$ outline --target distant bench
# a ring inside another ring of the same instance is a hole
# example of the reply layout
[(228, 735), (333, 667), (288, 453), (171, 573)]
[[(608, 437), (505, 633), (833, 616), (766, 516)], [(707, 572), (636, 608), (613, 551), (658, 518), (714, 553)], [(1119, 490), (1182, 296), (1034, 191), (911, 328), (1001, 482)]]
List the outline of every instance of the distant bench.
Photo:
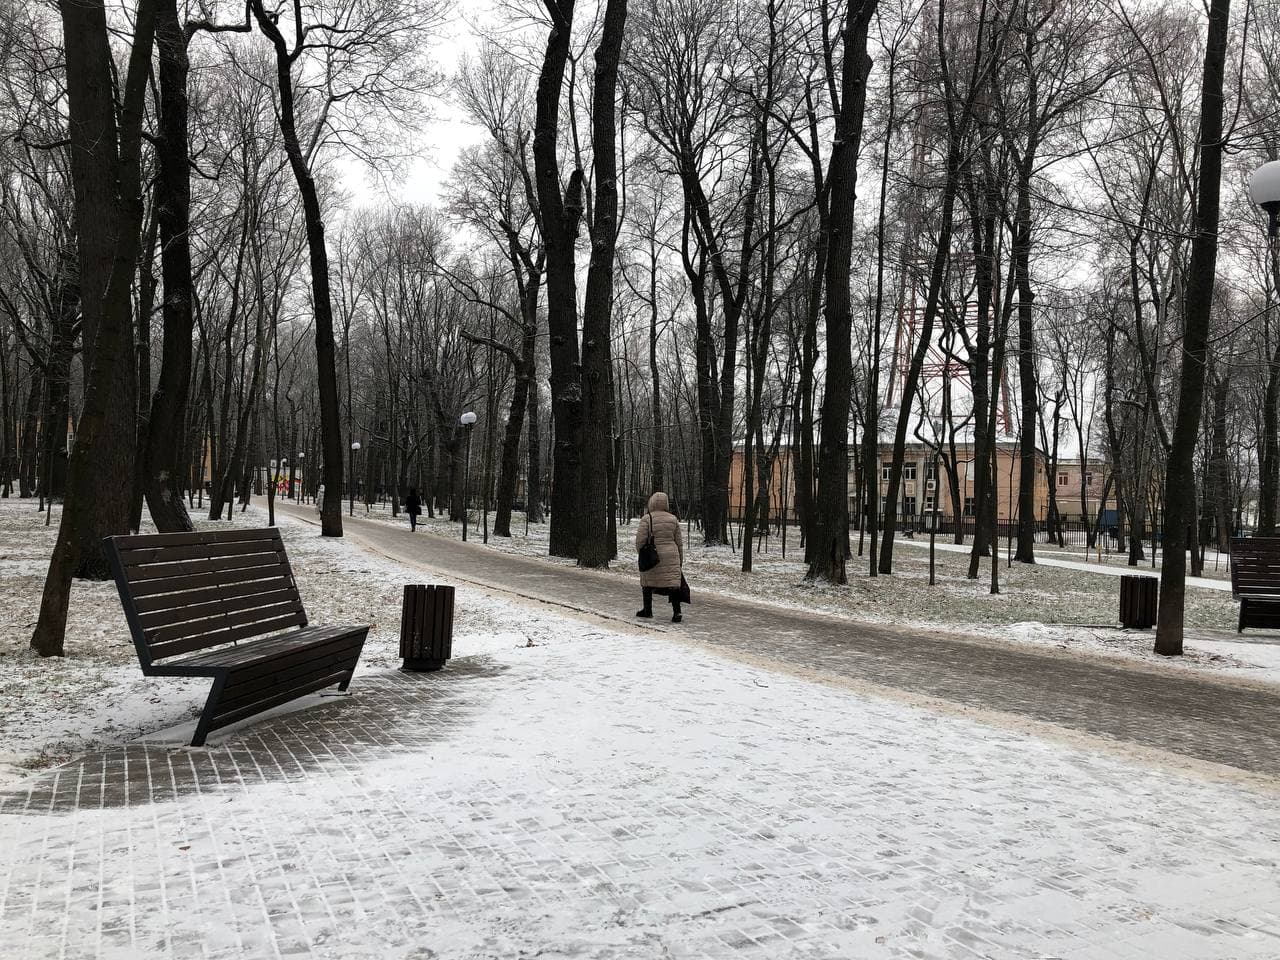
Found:
[(1269, 537), (1232, 538), (1230, 561), (1232, 592), (1240, 601), (1238, 632), (1242, 632), (1246, 627), (1280, 629), (1280, 538)]
[(277, 528), (111, 537), (106, 540), (108, 556), (144, 675), (213, 677), (214, 682), (191, 743), (202, 746), (209, 732), (333, 684), (347, 690), (370, 626), (312, 626), (308, 619)]

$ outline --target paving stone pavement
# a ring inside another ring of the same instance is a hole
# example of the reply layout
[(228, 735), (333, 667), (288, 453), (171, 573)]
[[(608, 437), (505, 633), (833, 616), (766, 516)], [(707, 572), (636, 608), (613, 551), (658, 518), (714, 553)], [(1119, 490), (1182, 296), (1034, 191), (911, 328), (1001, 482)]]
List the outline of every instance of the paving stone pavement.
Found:
[[(1161, 671), (1092, 656), (1063, 656), (1015, 644), (1001, 645), (967, 639), (962, 632), (913, 631), (762, 605), (716, 594), (699, 594), (694, 583), (695, 603), (686, 610), (681, 632), (711, 645), (787, 664), (796, 664), (831, 676), (864, 681), (969, 707), (993, 710), (1097, 736), (1275, 777), (1280, 776), (1280, 690), (1241, 685), (1191, 672)], [(628, 578), (502, 553), (493, 549), (357, 517), (344, 519), (348, 534), (401, 561), (431, 564), (454, 575), (576, 608), (629, 617), (638, 603), (638, 587)], [(281, 511), (314, 523), (314, 511), (285, 505)]]
[(1208, 960), (1280, 957), (1280, 816), (1270, 795), (1141, 766), (1004, 730), (761, 670), (669, 642), (566, 622), (564, 636), (551, 644), (461, 659), (439, 674), (376, 673), (358, 679), (351, 696), (257, 723), (199, 750), (142, 744), (85, 757), (0, 798), (0, 952), (4, 957), (639, 958), (1025, 958)]

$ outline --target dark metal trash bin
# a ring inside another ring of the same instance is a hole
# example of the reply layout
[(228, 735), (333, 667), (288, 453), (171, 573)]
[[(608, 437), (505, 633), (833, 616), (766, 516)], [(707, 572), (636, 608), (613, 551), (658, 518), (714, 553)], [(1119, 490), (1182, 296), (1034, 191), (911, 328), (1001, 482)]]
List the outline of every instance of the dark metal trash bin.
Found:
[(1120, 592), (1120, 609), (1119, 618), (1122, 627), (1129, 628), (1148, 629), (1156, 625), (1159, 579), (1151, 576), (1123, 575), (1121, 579)]
[(451, 586), (413, 584), (405, 586), (402, 610), (402, 622), (400, 638), (400, 655), (404, 661), (402, 669), (413, 671), (431, 671), (441, 669), (451, 656), (452, 632), (455, 588)]

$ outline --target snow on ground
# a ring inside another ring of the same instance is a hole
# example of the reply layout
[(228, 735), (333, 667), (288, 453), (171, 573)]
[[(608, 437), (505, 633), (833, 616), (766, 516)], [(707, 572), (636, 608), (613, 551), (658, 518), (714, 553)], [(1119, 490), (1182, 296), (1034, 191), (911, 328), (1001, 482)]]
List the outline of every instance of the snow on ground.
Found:
[[(1099, 750), (1089, 738), (1070, 744), (753, 668), (655, 636), (561, 629), (543, 647), (495, 649), (469, 674), (447, 670), (417, 682), (371, 682), (305, 724), (263, 723), (223, 747), (166, 754), (178, 766), (194, 756), (216, 768), (194, 791), (124, 808), (102, 808), (93, 789), (77, 810), (0, 817), (0, 925), (17, 956), (377, 958), (648, 960), (661, 957), (778, 960), (809, 958), (1171, 960), (1273, 960), (1280, 952), (1280, 910), (1275, 895), (1280, 816), (1268, 791), (1165, 769)], [(363, 715), (413, 683), (418, 691), (385, 728), (408, 748), (390, 757), (346, 745)], [(234, 773), (246, 758), (270, 770), (274, 753), (307, 755), (311, 743), (319, 760), (302, 775), (243, 787)], [(376, 567), (337, 571), (364, 585)], [(522, 605), (505, 608), (514, 622), (528, 617)]]
[[(939, 586), (927, 584), (927, 555), (908, 547), (897, 551), (895, 576), (868, 579), (854, 563), (848, 588), (806, 584), (792, 544), (784, 561), (776, 539), (756, 558), (754, 574), (741, 574), (739, 556), (728, 547), (703, 548), (694, 531), (685, 556), (693, 587), (791, 608), (820, 611), (864, 621), (955, 628), (993, 640), (1024, 642), (1142, 659), (1176, 668), (1229, 670), (1232, 676), (1280, 682), (1280, 636), (1252, 633), (1238, 639), (1232, 631), (1237, 608), (1225, 592), (1193, 589), (1188, 592), (1189, 655), (1173, 662), (1150, 653), (1151, 633), (1115, 630), (1116, 584), (1113, 576), (1048, 566), (1001, 568), (1003, 594), (990, 597), (985, 582), (964, 579), (965, 557), (945, 551), (938, 554)], [(58, 515), (48, 527), (32, 501), (0, 500), (0, 580), (8, 601), (0, 609), (0, 781), (21, 777), (85, 751), (181, 724), (197, 715), (208, 692), (208, 680), (142, 677), (113, 583), (75, 582), (69, 611), (66, 658), (40, 659), (29, 650), (49, 555), (56, 537)], [(373, 622), (360, 670), (381, 669), (396, 664), (401, 587), (422, 574), (364, 552), (346, 541), (320, 540), (312, 528), (281, 513), (277, 516), (312, 622)], [(467, 591), (460, 603), (455, 649), (457, 656), (544, 642), (553, 630), (533, 614), (514, 624), (506, 607)], [(489, 538), (494, 548), (564, 564), (546, 556), (548, 525), (532, 524), (526, 537), (520, 516), (511, 539)], [(265, 509), (256, 506), (235, 515), (234, 523), (265, 525)], [(460, 537), (459, 525), (436, 519), (423, 523), (432, 533)], [(633, 527), (619, 530), (620, 558), (632, 556)], [(635, 576), (627, 559), (612, 568), (617, 576)], [(407, 521), (373, 513), (390, 524)], [(201, 527), (218, 523), (197, 518)]]
[[(39, 658), (28, 647), (38, 613), (48, 561), (57, 535), (57, 512), (48, 528), (32, 501), (0, 499), (0, 586), (7, 600), (0, 608), (0, 784), (82, 753), (186, 722), (200, 713), (211, 682), (204, 678), (143, 677), (114, 583), (76, 581), (72, 589), (64, 658)], [(310, 620), (315, 623), (368, 622), (373, 624), (358, 673), (396, 665), (402, 584), (422, 579), (421, 574), (367, 554), (346, 541), (321, 541), (314, 528), (280, 515), (278, 521)], [(460, 598), (454, 646), (456, 656), (544, 642), (549, 631), (536, 616), (514, 624), (506, 607), (469, 592)], [(252, 505), (246, 513), (235, 512), (233, 524), (266, 525), (266, 510)], [(210, 527), (220, 523), (196, 517), (197, 526)], [(144, 516), (143, 532), (155, 532)]]
[[(1144, 564), (1132, 568), (1122, 556), (1115, 554), (1080, 554), (1037, 543), (1036, 550), (1036, 564), (1116, 577), (1128, 575), (1159, 576), (1160, 570)], [(1186, 578), (1189, 586), (1231, 592), (1230, 572), (1226, 558), (1219, 559), (1212, 553), (1204, 569), (1205, 576)], [(940, 540), (936, 543), (937, 551), (969, 555), (971, 547)], [(913, 539), (899, 539), (898, 543), (905, 547), (929, 550), (927, 535)]]
[[(1032, 644), (1134, 659), (1173, 669), (1206, 669), (1265, 682), (1280, 682), (1280, 634), (1252, 632), (1242, 644), (1234, 633), (1239, 608), (1225, 584), (1197, 579), (1189, 582), (1186, 607), (1187, 636), (1184, 657), (1170, 659), (1152, 653), (1153, 633), (1118, 629), (1118, 572), (1150, 573), (1149, 569), (1120, 567), (1101, 569), (1054, 556), (1033, 566), (1000, 562), (1000, 595), (990, 594), (989, 560), (984, 562), (978, 581), (967, 580), (967, 548), (940, 549), (936, 555), (937, 585), (928, 584), (928, 541), (898, 539), (893, 577), (868, 577), (862, 556), (850, 560), (848, 586), (841, 587), (807, 582), (793, 530), (785, 560), (778, 537), (770, 538), (765, 552), (755, 551), (752, 574), (741, 572), (741, 554), (731, 547), (704, 547), (696, 529), (686, 535), (686, 570), (693, 590), (707, 589), (730, 596), (792, 609), (816, 611), (860, 621), (933, 629), (955, 629), (990, 640)], [(530, 524), (526, 535), (523, 515), (513, 515), (511, 539), (489, 536), (489, 547), (562, 565), (572, 562), (547, 556), (549, 524)], [(618, 529), (619, 558), (610, 570), (620, 576), (633, 577), (634, 525)], [(435, 517), (418, 524), (434, 534), (460, 538), (461, 524)], [(407, 517), (392, 518), (384, 506), (364, 515), (388, 524), (407, 525)], [(480, 544), (483, 530), (479, 522), (469, 528), (469, 540)]]

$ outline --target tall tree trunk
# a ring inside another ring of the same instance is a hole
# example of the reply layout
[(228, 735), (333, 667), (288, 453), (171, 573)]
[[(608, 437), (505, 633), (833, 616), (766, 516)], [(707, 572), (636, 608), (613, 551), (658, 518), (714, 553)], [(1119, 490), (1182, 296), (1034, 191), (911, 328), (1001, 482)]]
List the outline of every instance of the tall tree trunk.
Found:
[(607, 0), (601, 36), (595, 55), (592, 119), (594, 191), (594, 215), (591, 227), (592, 250), (588, 270), (583, 313), (581, 388), (582, 397), (577, 557), (580, 567), (606, 567), (614, 551), (608, 536), (611, 444), (613, 409), (611, 365), (612, 307), (618, 202), (616, 142), (616, 104), (618, 69), (627, 12), (627, 0)]
[(666, 485), (664, 425), (662, 421), (661, 382), (658, 363), (658, 303), (657, 296), (658, 252), (656, 238), (650, 236), (649, 291), (650, 321), (649, 325), (648, 358), (651, 385), (652, 439), (651, 472), (651, 487), (653, 491), (666, 491)]
[(1269, 353), (1262, 411), (1263, 417), (1259, 455), (1258, 518), (1256, 532), (1257, 536), (1274, 536), (1277, 528), (1277, 498), (1280, 494), (1280, 412), (1277, 408), (1280, 403), (1280, 331), (1277, 331), (1276, 347)]
[(190, 391), (194, 332), (192, 267), (189, 231), (190, 193), (187, 84), (189, 67), (187, 52), (188, 38), (179, 21), (176, 0), (157, 0), (156, 42), (159, 54), (159, 78), (160, 100), (157, 145), (157, 216), (161, 245), (161, 268), (164, 294), (162, 304), (163, 335), (161, 368), (151, 406), (146, 452), (144, 492), (151, 517), (159, 532), (181, 532), (195, 529), (182, 498), (184, 468), (182, 439)]
[(87, 350), (85, 396), (69, 467), (68, 490), (31, 645), (41, 656), (63, 655), (71, 581), (77, 570), (104, 578), (108, 575), (101, 537), (122, 532), (126, 525), (133, 452), (133, 365), (131, 361), (132, 310), (131, 295), (142, 218), (140, 152), (145, 83), (151, 59), (155, 21), (153, 0), (140, 0), (136, 12), (134, 38), (117, 126), (112, 80), (113, 65), (103, 0), (59, 0), (63, 24), (75, 216), (80, 267), (82, 317)]
[(1230, 6), (1230, 0), (1211, 0), (1202, 81), (1200, 132), (1200, 160), (1195, 230), (1185, 296), (1183, 344), (1179, 396), (1167, 463), (1163, 529), (1164, 561), (1162, 566), (1155, 652), (1164, 655), (1181, 655), (1183, 647), (1187, 534), (1189, 524), (1195, 523), (1195, 491), (1194, 452), (1199, 431), (1218, 244), (1219, 201), (1224, 145), (1222, 141), (1223, 89)]
[(135, 342), (136, 384), (134, 404), (135, 414), (135, 456), (131, 483), (128, 528), (134, 532), (140, 529), (144, 496), (146, 451), (148, 439), (149, 411), (151, 387), (151, 322), (157, 286), (154, 270), (157, 234), (157, 221), (154, 209), (147, 223), (139, 259), (136, 333)]
[(35, 492), (37, 477), (41, 399), (45, 391), (45, 378), (42, 368), (33, 364), (30, 369), (30, 384), (25, 405), (22, 425), (18, 467), (19, 471), (19, 496), (23, 498), (32, 497)]
[(582, 170), (574, 169), (562, 196), (558, 153), (559, 112), (565, 69), (569, 57), (575, 0), (543, 0), (552, 21), (537, 86), (533, 150), (536, 188), (546, 260), (547, 311), (550, 342), (550, 385), (554, 434), (552, 464), (550, 555), (576, 558), (579, 545), (577, 517), (580, 458), (579, 440), (582, 405), (578, 342), (575, 267), (575, 244), (582, 207)]
[(850, 1), (845, 18), (840, 110), (837, 118), (827, 180), (830, 197), (830, 240), (825, 281), (827, 365), (822, 411), (822, 427), (817, 466), (817, 485), (807, 577), (844, 585), (847, 581), (846, 563), (849, 553), (848, 477), (849, 473), (848, 427), (853, 378), (851, 348), (852, 315), (850, 283), (858, 157), (862, 135), (867, 79), (872, 63), (867, 51), (867, 34), (878, 0)]
[[(0, 422), (0, 475), (0, 496), (6, 499), (11, 496), (15, 464), (14, 454), (15, 444), (15, 430), (13, 417), (14, 405), (12, 401), (11, 382), (11, 373), (9, 363), (8, 336), (7, 330), (0, 341)], [(14, 366), (15, 373), (17, 362), (15, 355)]]
[(530, 377), (528, 367), (523, 363), (513, 365), (514, 382), (512, 396), (502, 442), (495, 498), (496, 508), (493, 530), (494, 536), (511, 537), (510, 522), (519, 469), (520, 440), (528, 404)]
[(934, 254), (925, 306), (917, 344), (906, 376), (903, 381), (892, 454), (892, 459), (886, 497), (887, 507), (884, 520), (879, 569), (882, 574), (891, 574), (897, 504), (901, 485), (907, 433), (912, 407), (916, 402), (916, 392), (925, 357), (932, 342), (933, 327), (938, 311), (940, 294), (948, 261), (960, 156), (959, 137), (953, 133), (949, 148), (937, 248)]
[(1215, 523), (1214, 538), (1219, 553), (1229, 551), (1232, 528), (1230, 485), (1230, 464), (1227, 431), (1227, 419), (1231, 381), (1227, 375), (1219, 375), (1214, 384), (1213, 401), (1210, 476)]
[[(1035, 438), (1038, 419), (1039, 386), (1034, 349), (1034, 294), (1030, 280), (1031, 224), (1030, 185), (1031, 163), (1035, 156), (1034, 147), (1029, 146), (1018, 176), (1013, 255), (1018, 304), (1018, 360), (1021, 408), (1019, 459), (1017, 543), (1014, 560), (1033, 565), (1036, 521), (1034, 490), (1037, 471)], [(1030, 82), (1034, 89), (1034, 76)]]
[(79, 307), (78, 297), (71, 283), (65, 283), (59, 294), (58, 310), (51, 335), (49, 355), (47, 362), (48, 390), (48, 404), (45, 429), (46, 437), (41, 488), (47, 498), (61, 498), (65, 491), (67, 463), (67, 435), (70, 412), (69, 396), (74, 347), (74, 326)]
[(328, 256), (325, 241), (325, 231), (316, 184), (297, 135), (294, 96), (291, 72), (293, 60), (275, 20), (268, 16), (261, 0), (251, 0), (253, 12), (260, 29), (273, 45), (275, 51), (279, 92), (278, 118), (287, 156), (301, 195), (310, 261), (312, 309), (314, 315), (321, 441), (326, 492), (321, 512), (321, 533), (325, 536), (343, 536), (340, 496), (343, 481), (342, 444)]
[[(527, 416), (527, 462), (525, 487), (526, 517), (528, 523), (539, 523), (543, 521), (542, 502), (541, 446), (540, 402), (536, 368), (531, 366)], [(532, 356), (534, 341), (530, 340), (529, 351)]]

